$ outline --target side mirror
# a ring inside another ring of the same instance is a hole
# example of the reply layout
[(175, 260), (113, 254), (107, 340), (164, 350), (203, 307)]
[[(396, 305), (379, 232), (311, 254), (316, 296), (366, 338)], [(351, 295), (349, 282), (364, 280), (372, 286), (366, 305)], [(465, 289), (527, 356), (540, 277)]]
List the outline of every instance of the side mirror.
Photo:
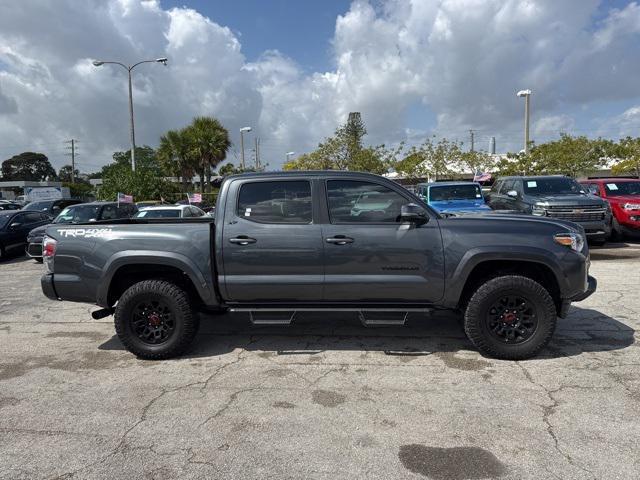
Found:
[(423, 208), (413, 203), (408, 203), (410, 204), (402, 205), (401, 210), (400, 217), (402, 222), (407, 223), (413, 223), (417, 225), (421, 225), (428, 222), (429, 218)]
[(10, 226), (11, 229), (16, 229), (23, 225), (22, 224), (21, 222), (13, 222), (15, 223), (11, 223)]
[(508, 196), (512, 198), (517, 198), (518, 196), (518, 195), (517, 191), (513, 190), (511, 190), (507, 192), (507, 196)]

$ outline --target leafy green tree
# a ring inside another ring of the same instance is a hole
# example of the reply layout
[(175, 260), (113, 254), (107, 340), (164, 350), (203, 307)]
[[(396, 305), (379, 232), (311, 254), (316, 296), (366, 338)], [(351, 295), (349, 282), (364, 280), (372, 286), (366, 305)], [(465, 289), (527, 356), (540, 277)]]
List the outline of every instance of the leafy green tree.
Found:
[[(61, 167), (58, 173), (58, 177), (60, 181), (65, 182), (71, 182), (72, 178), (72, 166), (70, 165), (63, 165), (65, 166)], [(79, 170), (75, 169), (74, 173), (75, 175), (76, 180), (77, 179), (79, 175)]]
[(180, 130), (170, 130), (161, 136), (158, 151), (158, 157), (165, 171), (181, 178), (183, 186), (183, 191), (187, 191), (197, 167), (196, 160), (190, 150), (189, 138), (185, 129)]
[(363, 147), (363, 138), (366, 134), (366, 128), (359, 112), (351, 112), (347, 122), (336, 129), (333, 136), (326, 138), (323, 142), (319, 143), (317, 149), (309, 153), (303, 154), (283, 164), (283, 170), (340, 170), (363, 171), (381, 174), (387, 171), (389, 163), (387, 159), (388, 153), (384, 146), (368, 147)]
[(532, 146), (528, 153), (510, 154), (498, 163), (497, 168), (501, 174), (506, 175), (521, 174), (525, 175), (540, 174), (562, 174), (574, 177), (595, 171), (602, 166), (606, 158), (615, 152), (614, 144), (608, 140), (600, 139), (590, 139), (585, 136), (579, 136), (575, 137), (567, 134), (561, 134), (560, 139)]
[(212, 117), (196, 117), (189, 126), (185, 128), (184, 132), (189, 146), (189, 154), (194, 160), (194, 168), (198, 171), (201, 181), (201, 191), (204, 191), (205, 182), (207, 185), (207, 191), (211, 190), (210, 180), (212, 167), (214, 168), (226, 158), (226, 155), (231, 145), (228, 132), (218, 120)]
[(106, 175), (102, 178), (103, 182), (97, 192), (97, 197), (102, 200), (116, 200), (118, 191), (126, 194), (133, 195), (135, 201), (146, 200), (157, 200), (163, 197), (168, 197), (177, 192), (176, 186), (163, 178), (158, 172), (151, 168), (145, 167), (136, 168), (135, 173), (129, 166), (121, 165), (109, 170)]
[(68, 187), (70, 191), (70, 195), (75, 198), (85, 199), (93, 194), (93, 187), (87, 182), (78, 182), (74, 183), (68, 182), (63, 182), (63, 187)]
[(622, 139), (616, 144), (610, 146), (611, 157), (614, 157), (619, 159), (612, 169), (615, 174), (633, 173), (638, 178), (640, 178), (640, 138), (627, 137)]
[(44, 154), (31, 152), (24, 152), (9, 159), (2, 162), (2, 176), (4, 181), (11, 180), (34, 181), (57, 180), (57, 176), (47, 157)]
[(436, 142), (434, 137), (425, 140), (420, 146), (411, 148), (406, 156), (394, 164), (395, 170), (406, 177), (415, 179), (420, 178), (431, 178), (435, 180), (442, 178), (453, 177), (457, 175), (459, 171), (458, 168), (462, 161), (462, 156), (461, 145), (454, 141), (450, 141), (444, 138)]

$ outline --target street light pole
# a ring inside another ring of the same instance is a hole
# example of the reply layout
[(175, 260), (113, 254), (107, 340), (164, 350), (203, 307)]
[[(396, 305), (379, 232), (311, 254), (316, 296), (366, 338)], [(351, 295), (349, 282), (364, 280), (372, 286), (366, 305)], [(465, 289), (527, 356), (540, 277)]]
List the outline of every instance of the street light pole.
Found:
[(289, 157), (294, 155), (296, 153), (293, 151), (291, 151), (286, 153), (286, 162), (290, 161), (289, 160)]
[(525, 120), (524, 143), (524, 153), (528, 155), (529, 149), (529, 142), (530, 144), (529, 135), (530, 113), (530, 97), (532, 93), (530, 89), (518, 91), (516, 96), (525, 98)]
[(163, 57), (158, 59), (141, 61), (133, 65), (129, 66), (119, 62), (109, 61), (101, 61), (97, 60), (92, 62), (94, 66), (98, 67), (107, 64), (113, 64), (118, 65), (126, 69), (128, 73), (128, 93), (129, 103), (130, 125), (131, 158), (131, 163), (132, 171), (135, 171), (135, 143), (134, 118), (132, 92), (132, 78), (131, 71), (137, 66), (144, 63), (161, 63), (166, 66), (168, 59)]
[(246, 132), (251, 132), (252, 128), (250, 127), (242, 127), (240, 130), (241, 150), (241, 169), (244, 170), (245, 168), (245, 158), (244, 143), (243, 134)]

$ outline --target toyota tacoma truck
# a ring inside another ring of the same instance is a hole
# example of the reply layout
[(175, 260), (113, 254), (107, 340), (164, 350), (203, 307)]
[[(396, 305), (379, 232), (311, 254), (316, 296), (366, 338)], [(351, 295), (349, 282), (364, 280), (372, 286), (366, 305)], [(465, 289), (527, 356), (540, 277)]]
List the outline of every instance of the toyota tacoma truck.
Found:
[(51, 299), (96, 304), (103, 308), (92, 313), (95, 319), (114, 314), (115, 331), (125, 347), (140, 358), (165, 360), (187, 350), (199, 327), (199, 312), (209, 311), (208, 320), (226, 311), (247, 312), (255, 324), (289, 324), (299, 311), (356, 311), (364, 325), (401, 325), (409, 312), (449, 309), (462, 311), (466, 335), (482, 354), (505, 359), (524, 359), (535, 355), (550, 341), (558, 317), (566, 317), (570, 303), (584, 299), (596, 289), (596, 280), (588, 275), (589, 255), (583, 228), (575, 224), (556, 219), (504, 214), (472, 215), (444, 218), (413, 194), (393, 181), (366, 173), (329, 171), (244, 174), (227, 178), (220, 188), (215, 218), (159, 219), (128, 219), (79, 225), (52, 225), (47, 229), (43, 244), (45, 271), (41, 283), (44, 294)]

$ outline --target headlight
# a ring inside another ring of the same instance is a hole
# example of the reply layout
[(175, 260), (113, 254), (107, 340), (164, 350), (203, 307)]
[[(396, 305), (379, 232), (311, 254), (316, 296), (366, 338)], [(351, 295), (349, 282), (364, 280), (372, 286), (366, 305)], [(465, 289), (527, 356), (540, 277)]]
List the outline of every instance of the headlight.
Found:
[(626, 210), (640, 210), (640, 204), (638, 203), (627, 203), (623, 205), (623, 208)]
[(541, 216), (546, 216), (546, 211), (544, 206), (536, 205), (535, 204), (532, 208), (532, 212), (530, 212), (534, 215)]
[(562, 233), (554, 235), (555, 242), (561, 245), (567, 246), (571, 248), (572, 250), (581, 252), (584, 246), (584, 238), (580, 234), (574, 233)]

